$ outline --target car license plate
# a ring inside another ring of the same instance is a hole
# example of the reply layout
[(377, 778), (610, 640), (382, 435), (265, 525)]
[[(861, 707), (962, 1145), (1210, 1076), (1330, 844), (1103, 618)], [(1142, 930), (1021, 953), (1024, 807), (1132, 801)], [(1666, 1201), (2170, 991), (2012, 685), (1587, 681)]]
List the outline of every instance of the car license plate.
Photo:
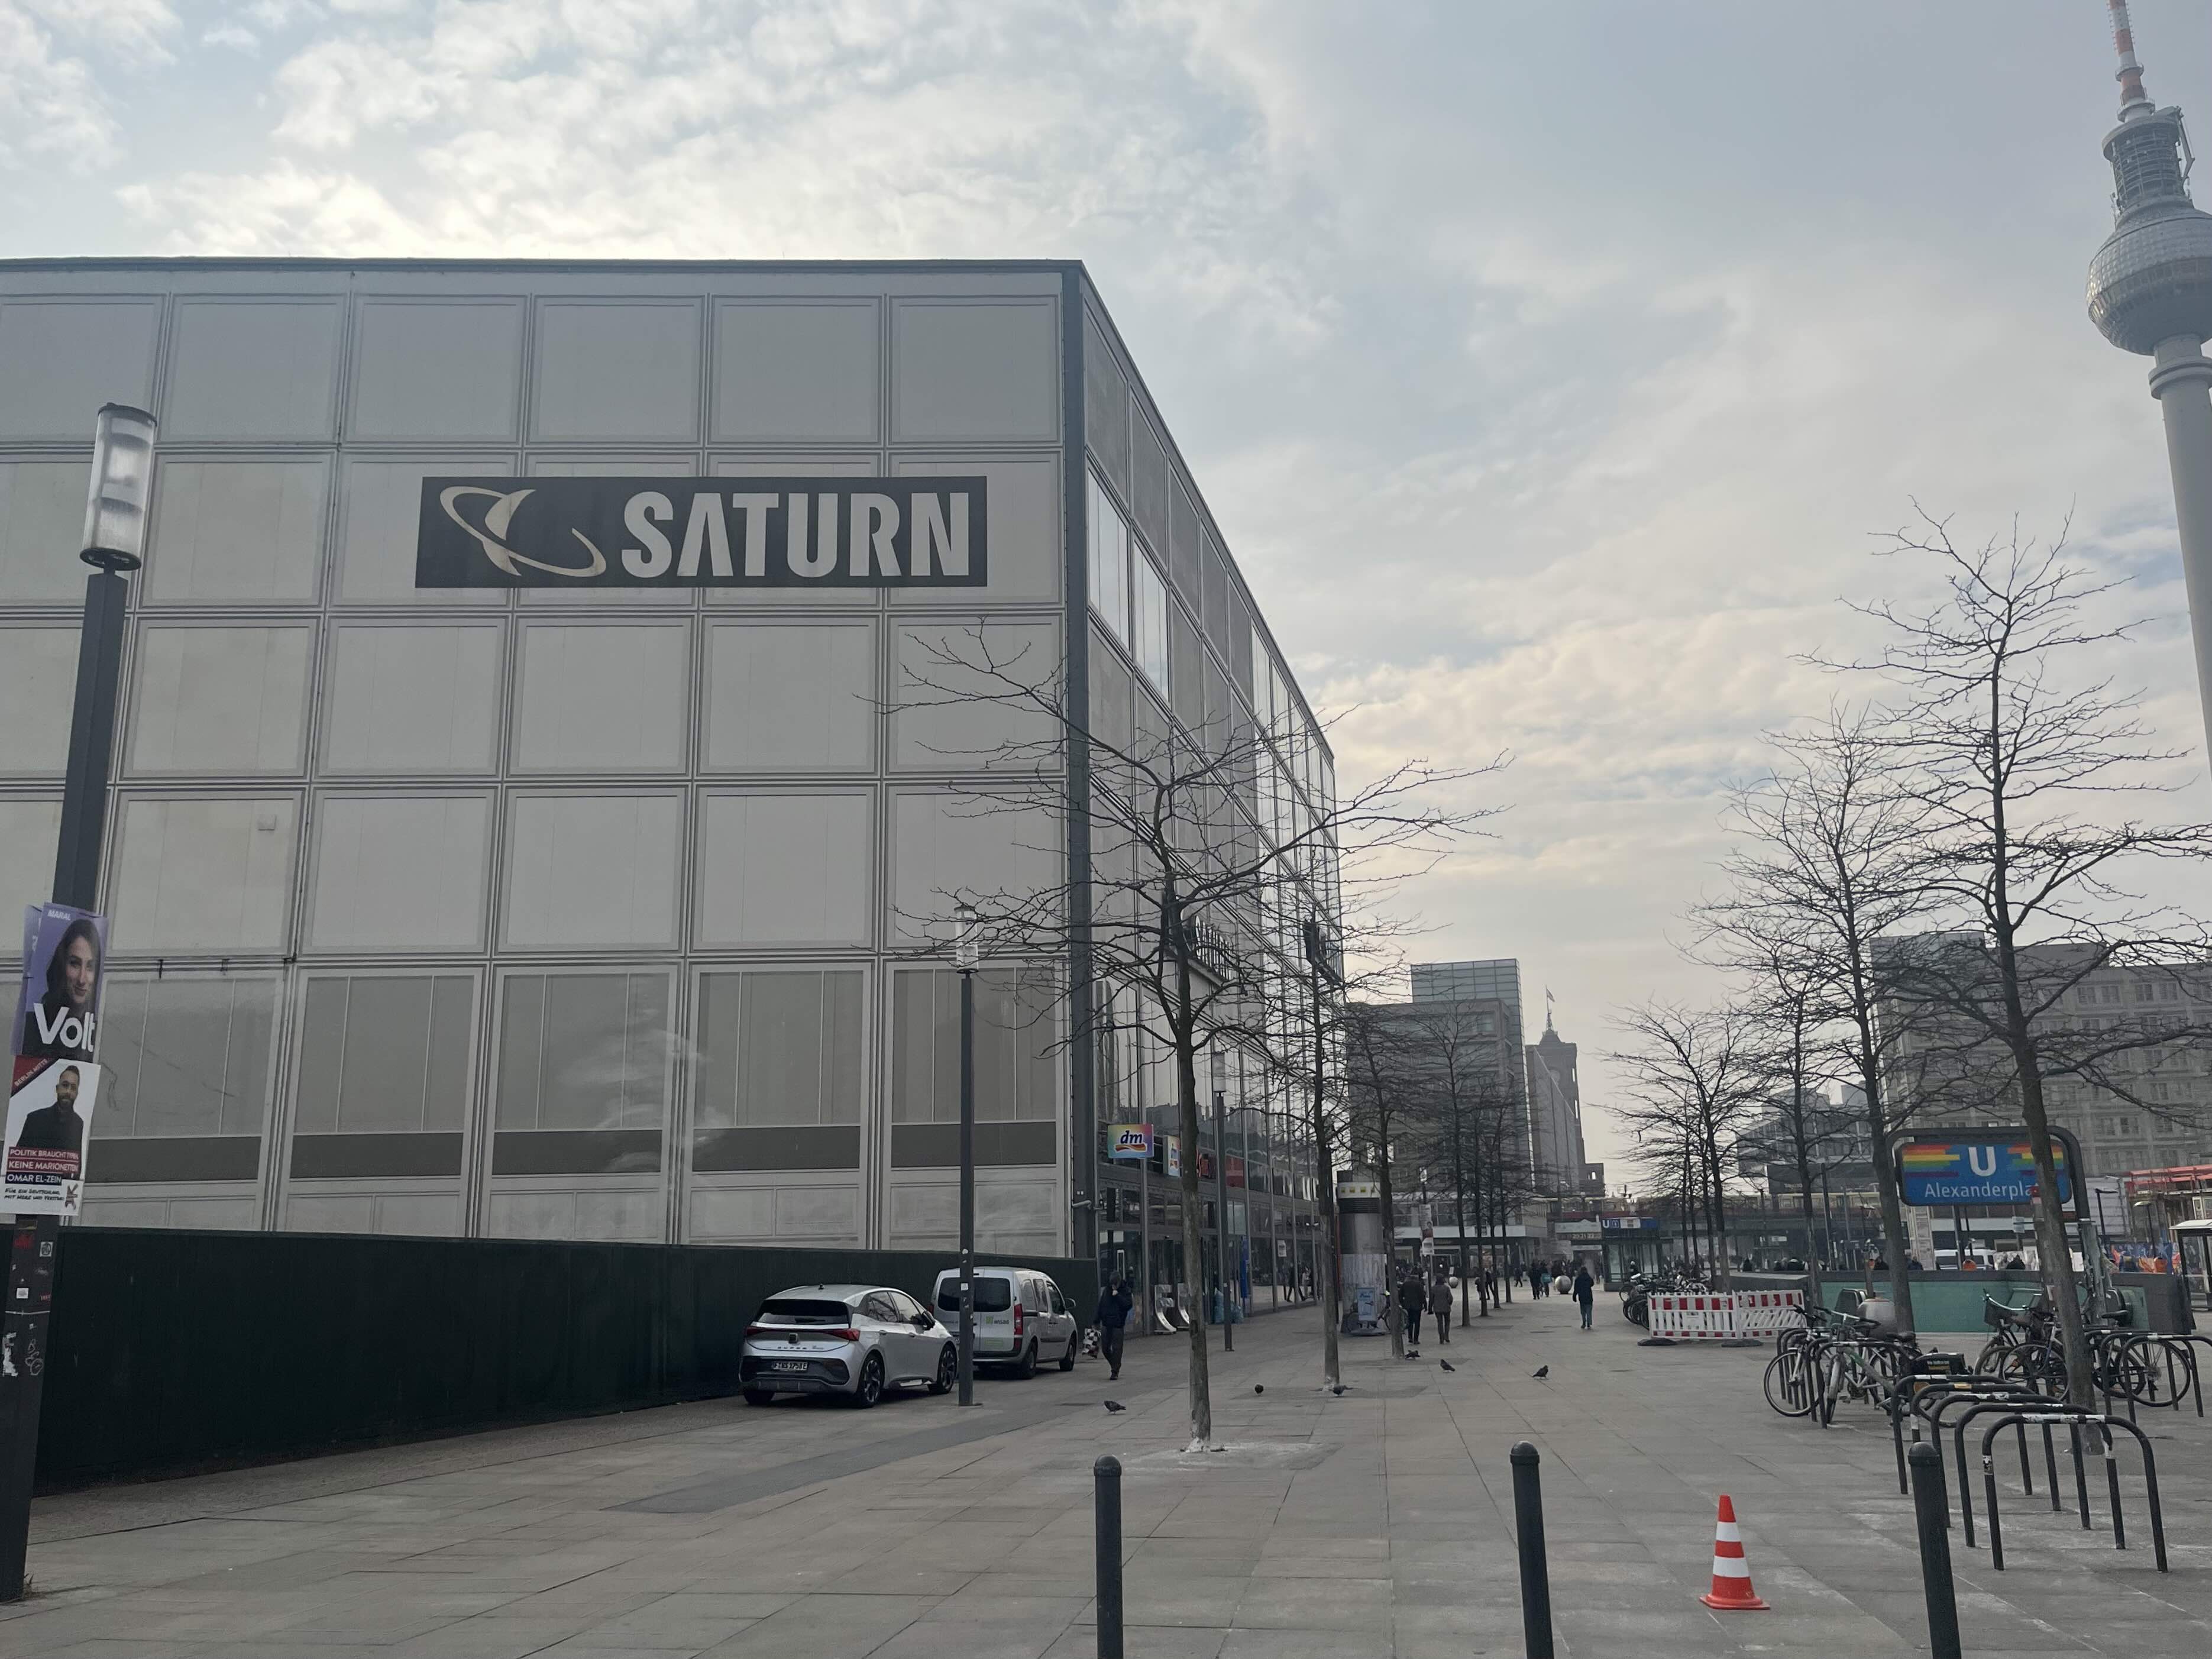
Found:
[(781, 1372), (803, 1372), (809, 1369), (808, 1362), (801, 1360), (773, 1361), (770, 1369)]

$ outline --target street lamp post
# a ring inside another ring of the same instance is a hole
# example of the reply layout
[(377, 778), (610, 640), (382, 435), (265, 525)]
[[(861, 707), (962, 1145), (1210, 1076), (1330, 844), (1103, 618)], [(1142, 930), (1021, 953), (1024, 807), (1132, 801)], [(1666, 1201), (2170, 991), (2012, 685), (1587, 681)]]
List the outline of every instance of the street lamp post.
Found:
[(958, 908), (955, 959), (959, 975), (960, 1077), (960, 1272), (957, 1376), (959, 1406), (974, 1405), (975, 1176), (974, 1024), (973, 977), (979, 962), (978, 915), (971, 905), (963, 902)]
[[(125, 573), (141, 567), (157, 422), (149, 413), (112, 403), (98, 410), (81, 558), (88, 567), (53, 889), (55, 901), (81, 910), (95, 909), (128, 592)], [(21, 1364), (0, 1376), (0, 1603), (21, 1600), (45, 1366)], [(47, 1214), (15, 1224), (5, 1307), (27, 1326), (15, 1352), (22, 1357), (44, 1351), (60, 1218)]]
[(1224, 1351), (1233, 1351), (1233, 1316), (1230, 1300), (1232, 1293), (1230, 1270), (1230, 1220), (1226, 1196), (1225, 1086), (1226, 1076), (1226, 1055), (1218, 1046), (1211, 1054), (1211, 1063), (1215, 1139), (1215, 1174), (1217, 1218), (1217, 1251)]

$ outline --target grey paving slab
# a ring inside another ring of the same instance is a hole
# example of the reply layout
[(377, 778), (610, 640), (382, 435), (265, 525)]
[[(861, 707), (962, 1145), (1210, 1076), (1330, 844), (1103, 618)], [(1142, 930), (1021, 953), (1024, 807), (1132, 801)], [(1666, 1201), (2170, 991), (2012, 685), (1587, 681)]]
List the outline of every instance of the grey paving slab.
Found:
[[(1311, 1314), (1254, 1321), (1216, 1364), (1221, 1454), (1185, 1455), (1181, 1347), (1165, 1340), (1132, 1345), (1118, 1417), (1097, 1410), (1097, 1368), (986, 1386), (981, 1410), (906, 1398), (870, 1413), (712, 1404), (42, 1500), (34, 1516), (34, 1600), (0, 1612), (0, 1656), (381, 1653), (394, 1659), (535, 1659), (548, 1655), (1063, 1659), (1094, 1650), (1091, 1461), (1109, 1449), (1122, 1461), (1128, 1653), (1162, 1659), (1519, 1654), (1521, 1626), (1506, 1448), (1525, 1437), (1540, 1448), (1562, 1653), (1572, 1659), (1749, 1654), (1879, 1659), (1924, 1649), (1925, 1620), (1910, 1510), (1896, 1493), (1888, 1438), (1871, 1417), (1825, 1431), (1771, 1417), (1758, 1401), (1760, 1351), (1639, 1350), (1624, 1323), (1583, 1336), (1558, 1304), (1520, 1304), (1459, 1335), (1449, 1374), (1347, 1344), (1347, 1395), (1319, 1392)], [(2189, 1419), (2156, 1425), (2175, 1571), (2154, 1574), (2133, 1490), (2129, 1552), (2113, 1552), (2099, 1492), (2094, 1532), (2008, 1492), (2006, 1573), (1953, 1534), (1969, 1652), (2166, 1658), (2212, 1653), (2212, 1427)], [(1735, 1498), (1755, 1580), (1773, 1612), (1716, 1616), (1696, 1601), (1709, 1581), (1716, 1498)]]

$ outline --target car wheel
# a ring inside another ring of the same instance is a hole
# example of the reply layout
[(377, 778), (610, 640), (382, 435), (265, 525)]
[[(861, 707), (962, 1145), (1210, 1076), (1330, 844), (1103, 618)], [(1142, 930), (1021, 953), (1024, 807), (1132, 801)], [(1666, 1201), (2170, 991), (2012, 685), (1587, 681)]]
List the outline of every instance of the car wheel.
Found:
[(928, 1385), (928, 1393), (941, 1395), (952, 1390), (957, 1382), (958, 1365), (957, 1351), (954, 1345), (947, 1344), (943, 1347), (934, 1378)]
[(744, 1389), (743, 1396), (747, 1405), (753, 1407), (765, 1407), (772, 1404), (775, 1396), (773, 1392), (756, 1389)]
[(1018, 1378), (1026, 1379), (1033, 1377), (1036, 1374), (1037, 1367), (1037, 1352), (1036, 1344), (1033, 1340), (1025, 1347), (1014, 1367), (1014, 1374)]
[(884, 1370), (880, 1354), (872, 1352), (864, 1362), (857, 1386), (849, 1401), (855, 1407), (864, 1409), (874, 1407), (882, 1397), (884, 1385)]
[(1059, 1361), (1059, 1370), (1063, 1372), (1072, 1371), (1076, 1364), (1080, 1340), (1079, 1334), (1071, 1336), (1066, 1350)]

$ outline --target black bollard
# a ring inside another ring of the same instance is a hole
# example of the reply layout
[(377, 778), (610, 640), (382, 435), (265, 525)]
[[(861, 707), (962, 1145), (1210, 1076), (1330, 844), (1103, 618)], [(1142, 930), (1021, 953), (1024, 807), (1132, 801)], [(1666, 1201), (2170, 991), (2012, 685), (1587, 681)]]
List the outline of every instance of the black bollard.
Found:
[(1555, 1659), (1538, 1453), (1531, 1443), (1516, 1443), (1510, 1453), (1527, 1659)]
[(1918, 1443), (1911, 1448), (1909, 1457), (1933, 1659), (1961, 1659), (1962, 1652), (1948, 1534), (1948, 1503), (1941, 1451), (1932, 1444)]
[(1094, 1464), (1097, 1648), (1097, 1659), (1124, 1659), (1121, 1488), (1121, 1466), (1113, 1455), (1101, 1455)]

